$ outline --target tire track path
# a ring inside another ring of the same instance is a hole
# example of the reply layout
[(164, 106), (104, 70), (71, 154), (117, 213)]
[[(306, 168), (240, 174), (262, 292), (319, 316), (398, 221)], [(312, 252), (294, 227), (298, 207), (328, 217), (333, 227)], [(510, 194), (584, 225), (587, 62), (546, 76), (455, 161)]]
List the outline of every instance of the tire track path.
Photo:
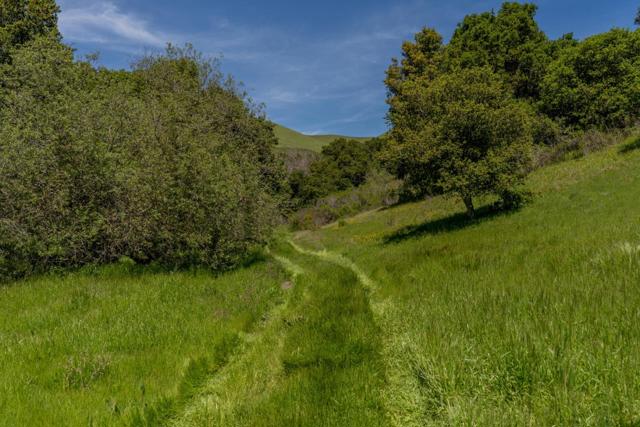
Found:
[(352, 260), (338, 253), (332, 252), (325, 249), (318, 251), (303, 248), (292, 240), (287, 241), (299, 254), (312, 256), (352, 271), (362, 285), (368, 292), (368, 300), (376, 323), (381, 333), (382, 353), (386, 379), (386, 385), (382, 395), (388, 425), (400, 427), (421, 427), (429, 424), (429, 418), (426, 411), (432, 398), (430, 390), (423, 383), (419, 373), (425, 364), (420, 351), (405, 331), (401, 320), (402, 316), (396, 311), (392, 303), (383, 299), (380, 294), (378, 284)]

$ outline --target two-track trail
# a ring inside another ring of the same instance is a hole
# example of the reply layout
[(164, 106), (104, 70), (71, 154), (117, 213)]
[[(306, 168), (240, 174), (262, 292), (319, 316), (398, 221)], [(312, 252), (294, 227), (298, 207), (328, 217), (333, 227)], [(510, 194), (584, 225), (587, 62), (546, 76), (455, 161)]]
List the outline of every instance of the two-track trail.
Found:
[(393, 305), (381, 299), (377, 283), (354, 262), (343, 255), (325, 250), (316, 251), (303, 248), (291, 239), (272, 248), (268, 253), (288, 271), (294, 284), (286, 300), (271, 313), (261, 329), (246, 337), (243, 351), (209, 382), (197, 399), (189, 407), (175, 425), (182, 426), (402, 426), (424, 426), (426, 421), (425, 410), (429, 404), (430, 395), (417, 372), (415, 364), (419, 351), (405, 333), (401, 319), (394, 311)]
[(426, 412), (432, 398), (432, 391), (429, 386), (423, 382), (416, 366), (421, 364), (420, 350), (416, 347), (413, 340), (408, 336), (402, 323), (402, 317), (397, 314), (392, 303), (383, 299), (377, 283), (352, 260), (338, 253), (325, 250), (316, 250), (306, 249), (297, 244), (292, 240), (288, 240), (289, 244), (300, 254), (316, 258), (322, 261), (336, 265), (356, 276), (360, 284), (365, 290), (379, 337), (380, 348), (379, 352), (382, 359), (385, 372), (385, 380), (384, 387), (380, 393), (385, 414), (385, 425), (401, 427), (418, 427), (427, 425), (429, 418)]
[(244, 350), (209, 382), (176, 423), (183, 426), (208, 425), (237, 426), (385, 426), (390, 425), (383, 400), (386, 383), (386, 373), (382, 352), (381, 333), (369, 300), (371, 281), (356, 266), (339, 256), (323, 252), (322, 256), (303, 249), (291, 241), (270, 249), (270, 254), (291, 274), (294, 284), (285, 302), (276, 309), (262, 328), (246, 339)]

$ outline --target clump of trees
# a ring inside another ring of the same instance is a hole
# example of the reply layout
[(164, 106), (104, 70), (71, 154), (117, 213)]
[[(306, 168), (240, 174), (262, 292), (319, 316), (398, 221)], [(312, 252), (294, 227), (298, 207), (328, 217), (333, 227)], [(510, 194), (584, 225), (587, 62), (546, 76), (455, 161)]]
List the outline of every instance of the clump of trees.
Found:
[(338, 138), (323, 148), (319, 159), (311, 163), (308, 171), (296, 171), (291, 174), (289, 181), (292, 197), (292, 203), (294, 208), (304, 207), (323, 197), (332, 193), (358, 187), (364, 184), (369, 176), (379, 165), (377, 157), (383, 143), (381, 139), (375, 139), (365, 142), (343, 138)]
[(640, 115), (640, 32), (621, 29), (615, 29), (609, 32), (590, 37), (579, 43), (575, 43), (560, 50), (556, 58), (548, 67), (541, 85), (541, 93), (539, 104), (541, 111), (567, 127), (581, 129), (598, 128), (602, 129), (627, 127), (634, 124)]
[(470, 216), (474, 216), (473, 197), (485, 194), (498, 194), (504, 206), (516, 206), (522, 201), (521, 184), (528, 171), (532, 170), (531, 153), (533, 146), (554, 146), (564, 136), (595, 129), (602, 131), (634, 125), (640, 117), (640, 32), (618, 29), (578, 42), (570, 33), (557, 40), (550, 40), (539, 28), (535, 20), (536, 5), (505, 2), (499, 11), (468, 15), (458, 26), (448, 45), (435, 30), (426, 28), (416, 34), (414, 41), (403, 43), (401, 60), (393, 59), (387, 73), (390, 132), (387, 147), (382, 154), (383, 162), (405, 183), (403, 193), (407, 197), (418, 197), (428, 194), (450, 194), (459, 196), (464, 202)]
[[(251, 249), (265, 242), (277, 220), (286, 189), (285, 172), (272, 151), (277, 142), (271, 124), (234, 84), (220, 73), (216, 62), (205, 60), (190, 47), (180, 48), (170, 46), (164, 54), (142, 58), (129, 72), (97, 69), (87, 62), (75, 62), (72, 49), (62, 44), (54, 26), (49, 32), (36, 30), (29, 40), (19, 36), (2, 45), (2, 54), (8, 59), (0, 67), (0, 279), (15, 278), (39, 271), (111, 262), (125, 256), (142, 263), (154, 262), (173, 267), (199, 265), (217, 269), (230, 267), (241, 261)], [(15, 24), (2, 16), (2, 34), (13, 33)], [(16, 2), (28, 10), (47, 1)], [(2, 13), (15, 11), (3, 4)]]

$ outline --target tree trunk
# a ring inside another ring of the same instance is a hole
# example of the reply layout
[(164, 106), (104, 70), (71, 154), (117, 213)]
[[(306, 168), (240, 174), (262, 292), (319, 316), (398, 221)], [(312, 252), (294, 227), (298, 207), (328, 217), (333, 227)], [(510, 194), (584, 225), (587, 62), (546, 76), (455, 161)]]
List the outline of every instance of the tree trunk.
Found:
[(475, 209), (473, 204), (473, 200), (471, 196), (462, 196), (463, 200), (467, 210), (467, 214), (470, 219), (474, 219), (475, 217)]

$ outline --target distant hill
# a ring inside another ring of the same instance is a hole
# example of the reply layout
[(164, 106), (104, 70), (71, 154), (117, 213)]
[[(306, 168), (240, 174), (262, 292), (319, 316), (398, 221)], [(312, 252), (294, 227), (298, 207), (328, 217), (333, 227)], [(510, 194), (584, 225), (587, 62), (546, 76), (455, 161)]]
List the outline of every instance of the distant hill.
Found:
[(352, 137), (336, 135), (306, 135), (280, 125), (275, 125), (275, 133), (279, 141), (279, 148), (310, 150), (316, 152), (321, 152), (322, 147), (326, 146), (334, 140), (341, 137), (365, 142), (373, 137)]

